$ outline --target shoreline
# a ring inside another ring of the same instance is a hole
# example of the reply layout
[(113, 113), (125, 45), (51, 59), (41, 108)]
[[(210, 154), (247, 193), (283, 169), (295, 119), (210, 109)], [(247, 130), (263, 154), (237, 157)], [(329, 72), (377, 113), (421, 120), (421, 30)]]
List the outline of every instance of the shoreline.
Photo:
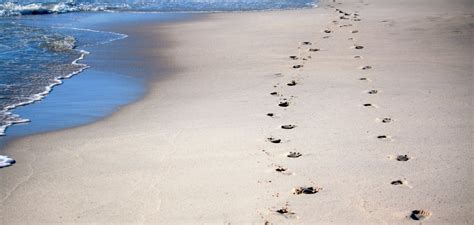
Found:
[[(203, 19), (146, 27), (146, 39), (154, 43), (165, 37), (166, 46), (149, 46), (148, 66), (161, 56), (171, 75), (154, 80), (144, 98), (95, 123), (76, 128), (24, 137), (11, 143), (4, 151), (18, 161), (16, 165), (0, 170), (0, 220), (6, 223), (132, 223), (191, 224), (195, 223), (270, 224), (411, 224), (417, 210), (425, 210), (426, 223), (442, 223), (468, 224), (473, 220), (471, 199), (472, 195), (470, 144), (472, 86), (470, 33), (473, 29), (468, 22), (472, 16), (462, 0), (449, 2), (421, 0), (395, 3), (385, 0), (368, 4), (348, 0), (331, 8), (331, 3), (320, 3), (320, 8), (283, 11), (224, 13), (207, 15)], [(295, 195), (292, 188), (313, 186), (319, 193)], [(350, 20), (342, 19), (336, 8), (350, 13)], [(295, 125), (294, 129), (280, 129), (284, 124)], [(289, 158), (289, 151), (302, 154)], [(278, 106), (288, 100), (289, 107)], [(280, 215), (279, 208), (288, 210)]]

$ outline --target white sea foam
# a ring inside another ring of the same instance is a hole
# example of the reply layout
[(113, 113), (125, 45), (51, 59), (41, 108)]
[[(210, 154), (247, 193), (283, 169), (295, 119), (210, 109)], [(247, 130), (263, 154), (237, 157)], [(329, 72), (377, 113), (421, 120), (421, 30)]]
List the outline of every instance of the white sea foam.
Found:
[(13, 159), (6, 156), (0, 155), (0, 168), (2, 168), (10, 166), (16, 163), (17, 162)]

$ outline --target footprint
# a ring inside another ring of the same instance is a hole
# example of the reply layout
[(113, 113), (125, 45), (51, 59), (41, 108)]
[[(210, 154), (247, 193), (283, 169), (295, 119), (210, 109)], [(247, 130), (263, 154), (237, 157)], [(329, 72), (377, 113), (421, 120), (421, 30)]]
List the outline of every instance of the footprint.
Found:
[(355, 45), (354, 48), (359, 50), (364, 48), (364, 46), (359, 45)]
[(392, 119), (388, 117), (384, 117), (386, 118), (382, 118), (381, 121), (383, 123), (388, 123), (392, 122)]
[(351, 33), (358, 33), (360, 31), (356, 30), (352, 30), (354, 31), (351, 31)]
[(368, 81), (368, 78), (362, 77), (363, 78), (359, 78), (359, 80), (364, 81)]
[(332, 31), (328, 29), (324, 30), (324, 33), (332, 33)]
[(410, 216), (411, 219), (415, 220), (419, 221), (417, 220), (422, 220), (426, 219), (432, 215), (432, 213), (426, 210), (413, 210)]
[(274, 115), (274, 113), (267, 113), (266, 115), (270, 117), (273, 117)]
[(312, 43), (307, 41), (300, 43), (303, 45), (312, 45)]
[(301, 68), (304, 66), (302, 65), (295, 65), (291, 67), (295, 69)]
[(353, 25), (351, 24), (346, 24), (338, 26), (341, 28), (345, 27), (349, 27)]
[(289, 102), (287, 101), (282, 101), (284, 102), (280, 102), (278, 105), (278, 106), (283, 107), (288, 107), (289, 106)]
[(377, 139), (384, 140), (388, 140), (391, 138), (389, 136), (385, 135), (381, 135), (377, 136)]
[(296, 125), (281, 125), (281, 128), (284, 129), (292, 129), (296, 127)]
[(362, 20), (358, 18), (354, 18), (356, 19), (354, 19), (352, 20), (358, 22)]
[(286, 203), (284, 207), (281, 208), (276, 210), (275, 212), (279, 213), (279, 214), (287, 216), (288, 215), (294, 215), (295, 213), (290, 210), (289, 207), (288, 203)]
[(290, 81), (292, 82), (287, 83), (288, 86), (295, 86), (297, 84), (295, 80)]
[(11, 158), (6, 156), (0, 155), (0, 168), (8, 167), (16, 163), (16, 161), (15, 160)]
[(298, 152), (289, 152), (287, 155), (287, 157), (292, 158), (298, 158), (302, 156), (302, 154)]
[(397, 161), (407, 161), (411, 158), (406, 155), (398, 155), (396, 158)]
[(267, 138), (268, 141), (272, 143), (279, 144), (277, 143), (281, 143), (281, 139), (276, 139), (278, 138), (269, 137), (271, 138)]
[(308, 50), (308, 51), (312, 52), (316, 52), (321, 50), (317, 48), (311, 48), (309, 49)]
[(392, 181), (391, 184), (392, 185), (403, 185), (404, 183), (404, 181), (400, 180), (394, 180), (396, 181)]
[(372, 66), (364, 66), (360, 68), (363, 70), (367, 70), (372, 69)]
[(326, 39), (330, 38), (330, 36), (329, 36), (325, 36), (321, 38)]
[(377, 94), (378, 92), (379, 91), (374, 89), (372, 90), (367, 91), (367, 93), (373, 95), (373, 94)]
[(300, 59), (296, 56), (289, 56), (290, 59), (295, 60)]
[(322, 188), (318, 187), (295, 187), (297, 188), (293, 188), (293, 192), (291, 192), (295, 195), (306, 194), (314, 194), (319, 192), (323, 190)]
[(377, 107), (370, 103), (366, 103), (362, 105), (365, 107), (368, 107), (375, 108)]
[(338, 17), (342, 20), (348, 20), (350, 18), (348, 18), (344, 16), (342, 16)]
[(278, 96), (278, 92), (271, 92), (270, 95), (277, 96)]
[(279, 172), (283, 172), (287, 171), (287, 168), (279, 166), (278, 165), (275, 169), (275, 171)]
[(357, 55), (355, 56), (354, 57), (354, 58), (359, 59), (363, 58), (362, 57), (358, 55)]

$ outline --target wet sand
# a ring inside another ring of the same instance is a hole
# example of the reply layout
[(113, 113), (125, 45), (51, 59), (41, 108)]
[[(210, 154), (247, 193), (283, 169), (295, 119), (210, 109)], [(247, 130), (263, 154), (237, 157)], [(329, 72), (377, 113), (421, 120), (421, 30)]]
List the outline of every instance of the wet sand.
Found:
[(467, 224), (472, 223), (472, 94), (472, 13), (468, 1), (396, 1), (324, 1), (319, 8), (301, 10), (212, 14), (198, 20), (160, 25), (147, 34), (150, 42), (166, 41), (167, 45), (148, 51), (168, 63), (170, 74), (149, 84), (150, 89), (142, 100), (123, 108), (110, 117), (88, 126), (26, 137), (12, 143), (2, 152), (18, 161), (14, 166), (0, 169), (0, 220), (6, 224), (27, 223), (238, 224), (413, 224), (418, 218), (429, 224)]

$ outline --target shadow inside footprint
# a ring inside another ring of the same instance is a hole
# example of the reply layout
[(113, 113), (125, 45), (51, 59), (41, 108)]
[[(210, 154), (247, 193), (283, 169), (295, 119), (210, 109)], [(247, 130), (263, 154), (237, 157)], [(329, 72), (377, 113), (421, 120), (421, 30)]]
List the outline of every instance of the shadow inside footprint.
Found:
[(290, 81), (292, 82), (287, 83), (288, 86), (295, 86), (297, 84), (295, 80)]
[(364, 77), (358, 79), (362, 81), (367, 81), (368, 79)]
[(287, 168), (279, 166), (278, 165), (276, 169), (275, 167), (275, 171), (279, 172), (283, 172), (287, 171)]
[(360, 69), (365, 70), (373, 69), (372, 68), (372, 66), (364, 66)]
[(417, 220), (423, 220), (431, 216), (431, 212), (430, 212), (426, 210), (413, 210), (410, 216), (411, 219), (419, 221)]
[(293, 60), (297, 60), (299, 58), (296, 56), (289, 56), (289, 58)]
[(270, 117), (273, 117), (274, 115), (274, 113), (267, 113), (266, 115)]
[(392, 185), (402, 185), (405, 183), (401, 180), (394, 180), (396, 181), (392, 181), (391, 184)]
[(365, 107), (373, 107), (373, 105), (369, 103), (367, 103), (362, 105)]
[(398, 155), (396, 158), (397, 161), (408, 161), (410, 158), (406, 155)]
[(295, 69), (301, 68), (304, 66), (302, 65), (295, 65), (291, 67)]
[(370, 94), (377, 94), (378, 92), (378, 90), (374, 90), (376, 89), (372, 90), (371, 90), (366, 93)]
[(287, 155), (287, 157), (292, 158), (298, 158), (302, 156), (302, 154), (298, 152), (289, 152)]
[(309, 49), (308, 50), (308, 51), (312, 52), (316, 52), (321, 50), (317, 48), (311, 48)]
[(292, 129), (296, 127), (296, 125), (281, 125), (281, 128), (284, 129)]
[(312, 45), (312, 43), (310, 42), (305, 41), (305, 42), (300, 43), (303, 45)]
[(351, 33), (358, 33), (360, 31), (356, 30), (352, 30), (354, 31), (351, 31)]
[(319, 192), (323, 190), (322, 188), (318, 187), (295, 187), (297, 188), (293, 188), (293, 194), (297, 195), (304, 194), (314, 194)]
[(380, 121), (383, 123), (389, 123), (393, 120), (392, 119), (387, 117), (385, 118), (384, 118)]
[(364, 46), (356, 45), (354, 48), (359, 50), (364, 48)]
[(325, 32), (323, 33), (331, 33), (332, 31), (327, 29), (323, 31)]
[(278, 92), (271, 92), (270, 95), (277, 96), (278, 94)]
[(277, 143), (281, 143), (281, 139), (276, 139), (278, 138), (269, 137), (271, 138), (267, 138), (267, 139), (269, 142), (277, 144)]
[(278, 106), (283, 107), (288, 107), (289, 106), (289, 102), (285, 101), (284, 102), (280, 102), (278, 105)]

